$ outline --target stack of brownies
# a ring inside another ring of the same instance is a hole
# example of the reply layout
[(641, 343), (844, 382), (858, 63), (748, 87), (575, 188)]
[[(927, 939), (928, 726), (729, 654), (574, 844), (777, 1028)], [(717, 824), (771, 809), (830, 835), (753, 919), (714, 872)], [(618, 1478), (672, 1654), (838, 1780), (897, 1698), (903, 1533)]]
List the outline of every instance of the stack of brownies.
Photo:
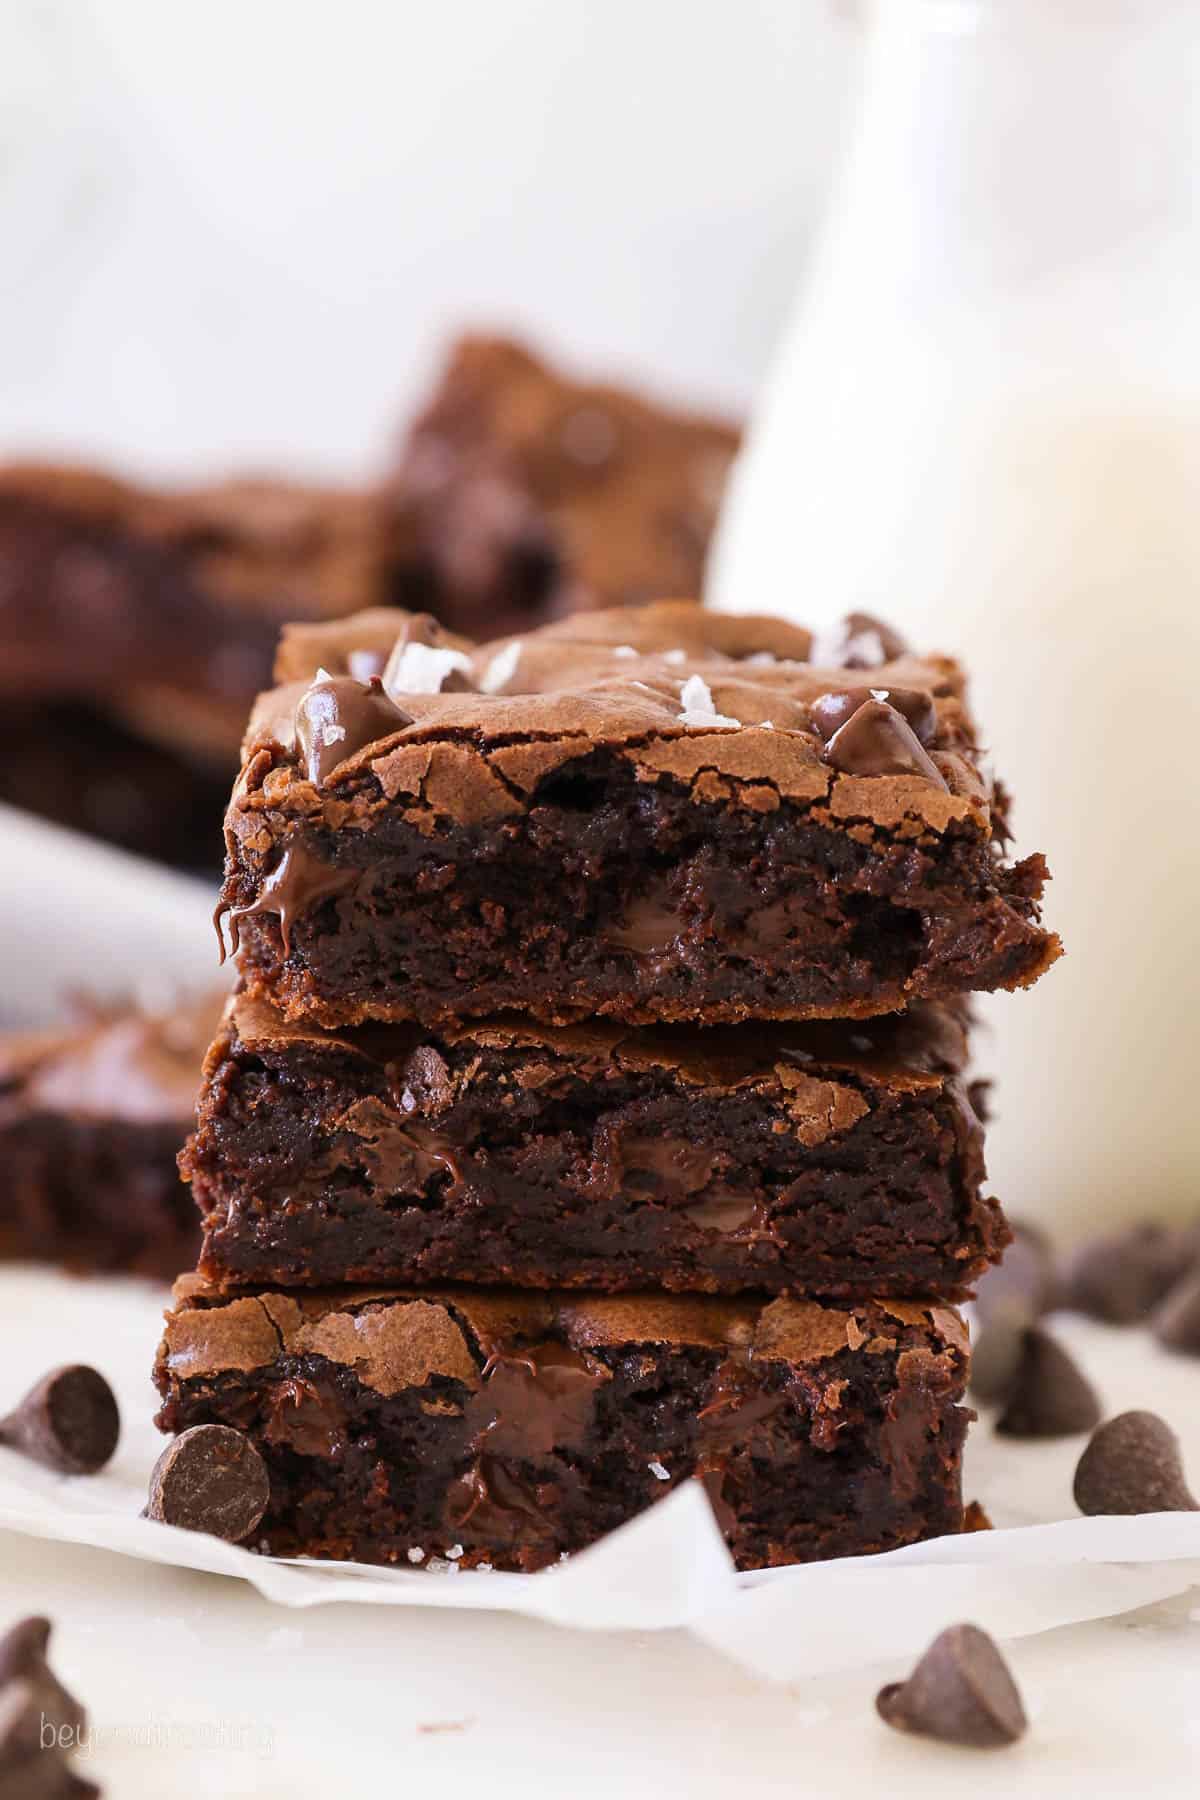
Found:
[(980, 1130), (964, 1085), (968, 991), (1028, 985), (1059, 953), (1037, 919), (1043, 861), (1006, 862), (1004, 804), (982, 774), (959, 668), (947, 658), (912, 656), (885, 626), (857, 616), (825, 645), (795, 625), (664, 604), (582, 615), (476, 649), (423, 617), (385, 609), (284, 631), (274, 690), (256, 705), (228, 818), (224, 912), (241, 979), (206, 1065), (197, 1130), (184, 1158), (205, 1223), (200, 1271), (179, 1283), (156, 1367), (166, 1431), (215, 1421), (247, 1432), (267, 1462), (272, 1494), (253, 1546), (277, 1553), (531, 1569), (584, 1546), (690, 1478), (702, 1479), (737, 1564), (752, 1567), (888, 1548), (960, 1528), (967, 1337), (956, 1306), (1009, 1237), (997, 1204), (984, 1196)]

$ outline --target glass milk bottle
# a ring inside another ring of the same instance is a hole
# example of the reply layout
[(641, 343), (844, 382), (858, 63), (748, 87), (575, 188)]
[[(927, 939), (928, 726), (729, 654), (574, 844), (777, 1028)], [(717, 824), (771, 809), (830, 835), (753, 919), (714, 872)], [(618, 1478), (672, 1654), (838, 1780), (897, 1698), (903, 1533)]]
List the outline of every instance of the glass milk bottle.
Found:
[(975, 1060), (997, 1079), (989, 1158), (993, 1186), (1013, 1212), (1071, 1230), (1141, 1210), (1175, 1217), (1200, 1210), (1200, 175), (1200, 0), (883, 0), (868, 17), (861, 116), (824, 240), (735, 477), (714, 561), (710, 598), (732, 610), (776, 610), (819, 623), (860, 608), (893, 620), (917, 646), (962, 652), (994, 764), (1013, 793), (1017, 850), (1044, 849), (1053, 871), (1045, 916), (1064, 936), (1068, 954), (1032, 992), (987, 1000)]

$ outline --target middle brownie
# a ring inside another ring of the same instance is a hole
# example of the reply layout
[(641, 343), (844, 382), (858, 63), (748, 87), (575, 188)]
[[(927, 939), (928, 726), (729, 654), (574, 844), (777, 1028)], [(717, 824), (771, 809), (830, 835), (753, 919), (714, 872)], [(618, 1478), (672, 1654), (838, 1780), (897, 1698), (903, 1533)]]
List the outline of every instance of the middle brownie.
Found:
[(603, 1023), (556, 1028), (509, 1017), (433, 1031), (399, 1023), (329, 1033), (288, 1021), (262, 1001), (243, 995), (233, 1000), (207, 1062), (196, 1133), (181, 1158), (206, 1222), (201, 1272), (220, 1285), (477, 1281), (615, 1291), (643, 1288), (808, 1295), (961, 1298), (1010, 1237), (996, 1202), (982, 1196), (981, 1133), (962, 1081), (967, 1037), (958, 1011), (929, 1004), (873, 1021), (629, 1030)]

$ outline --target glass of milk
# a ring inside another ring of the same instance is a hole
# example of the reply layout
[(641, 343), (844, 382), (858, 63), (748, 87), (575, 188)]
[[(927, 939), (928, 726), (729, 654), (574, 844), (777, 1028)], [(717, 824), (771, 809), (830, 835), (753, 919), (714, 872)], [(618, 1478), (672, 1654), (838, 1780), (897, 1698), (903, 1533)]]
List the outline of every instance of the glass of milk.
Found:
[(1168, 1216), (1200, 1210), (1200, 151), (1200, 0), (880, 0), (868, 17), (860, 119), (821, 247), (735, 476), (713, 563), (710, 596), (717, 605), (823, 623), (860, 608), (894, 621), (917, 646), (962, 653), (994, 765), (1014, 794), (1017, 850), (1044, 849), (1054, 872), (1045, 917), (1065, 937), (1067, 956), (1034, 991), (986, 1001), (976, 1061), (998, 1077), (989, 1158), (993, 1185), (1013, 1213), (1072, 1228), (1141, 1211)]

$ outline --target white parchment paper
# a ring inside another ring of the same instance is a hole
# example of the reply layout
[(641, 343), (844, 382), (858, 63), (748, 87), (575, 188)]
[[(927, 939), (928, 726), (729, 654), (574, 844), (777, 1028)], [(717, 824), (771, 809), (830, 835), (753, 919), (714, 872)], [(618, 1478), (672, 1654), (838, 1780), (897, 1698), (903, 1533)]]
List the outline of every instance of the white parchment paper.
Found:
[[(41, 1268), (0, 1269), (0, 1362), (6, 1399), (14, 1398), (51, 1365), (66, 1360), (91, 1360), (109, 1375), (122, 1406), (123, 1434), (114, 1462), (100, 1477), (63, 1479), (0, 1449), (0, 1528), (246, 1580), (282, 1607), (310, 1607), (335, 1602), (509, 1610), (588, 1630), (685, 1627), (763, 1676), (784, 1680), (914, 1653), (947, 1621), (972, 1618), (1003, 1639), (1127, 1611), (1200, 1585), (1200, 1513), (1127, 1519), (1081, 1519), (1071, 1501), (1071, 1478), (1083, 1440), (1028, 1444), (995, 1438), (988, 1420), (977, 1425), (968, 1449), (967, 1492), (985, 1505), (998, 1529), (918, 1545), (886, 1555), (740, 1576), (734, 1569), (700, 1488), (689, 1483), (594, 1549), (537, 1576), (465, 1571), (379, 1570), (352, 1565), (278, 1561), (141, 1519), (149, 1470), (163, 1443), (150, 1420), (157, 1400), (148, 1377), (166, 1295), (142, 1284), (122, 1280), (80, 1281)], [(1168, 1356), (1141, 1333), (1117, 1332), (1065, 1314), (1054, 1325), (1094, 1378), (1109, 1413), (1140, 1405), (1162, 1412), (1183, 1439), (1194, 1482), (1200, 1471), (1200, 1362)]]

